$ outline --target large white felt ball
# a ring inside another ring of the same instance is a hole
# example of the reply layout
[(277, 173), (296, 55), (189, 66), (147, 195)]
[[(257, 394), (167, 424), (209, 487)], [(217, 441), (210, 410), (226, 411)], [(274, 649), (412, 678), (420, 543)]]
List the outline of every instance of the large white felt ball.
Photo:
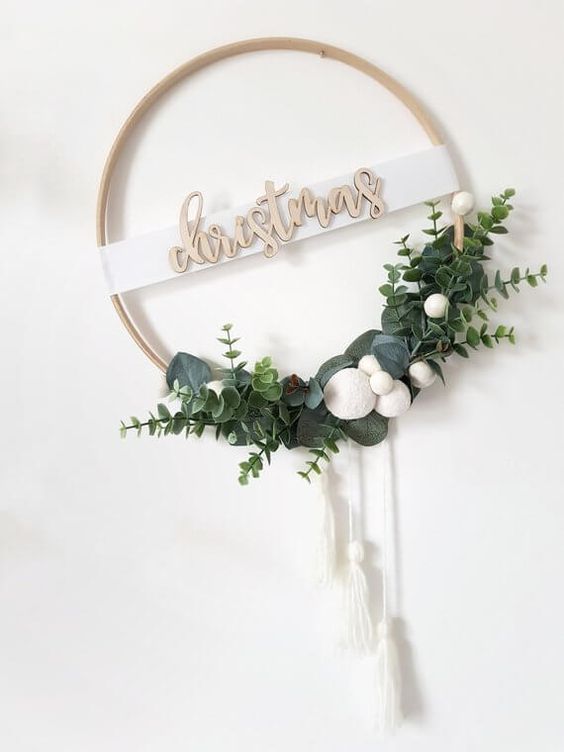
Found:
[(395, 380), (391, 391), (387, 394), (377, 398), (375, 411), (385, 417), (391, 418), (400, 416), (408, 410), (411, 404), (411, 396), (410, 391), (406, 384), (399, 380)]
[(375, 356), (371, 354), (367, 354), (359, 360), (358, 367), (361, 371), (370, 376), (379, 371), (381, 371), (381, 367), (378, 361)]
[(451, 206), (453, 213), (460, 216), (464, 216), (471, 212), (474, 206), (474, 196), (470, 193), (462, 190), (454, 195)]
[(388, 394), (393, 389), (394, 381), (392, 377), (388, 372), (382, 370), (374, 373), (370, 376), (370, 387), (375, 394), (380, 396)]
[(429, 296), (425, 301), (424, 306), (424, 310), (427, 316), (431, 318), (441, 318), (445, 315), (448, 303), (448, 298), (444, 295), (440, 293), (436, 293)]
[(370, 388), (369, 376), (355, 368), (346, 368), (339, 371), (330, 378), (324, 389), (324, 398), (326, 407), (335, 417), (345, 420), (352, 420), (364, 417), (374, 409), (376, 401), (376, 396)]
[(409, 368), (409, 376), (414, 387), (421, 388), (425, 388), (430, 386), (435, 380), (437, 374), (433, 370), (429, 364), (422, 360), (413, 363)]

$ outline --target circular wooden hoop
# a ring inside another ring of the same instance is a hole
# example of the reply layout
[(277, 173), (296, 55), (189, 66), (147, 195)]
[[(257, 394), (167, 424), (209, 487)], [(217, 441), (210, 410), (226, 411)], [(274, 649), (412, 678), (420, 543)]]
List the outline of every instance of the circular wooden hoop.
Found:
[[(175, 69), (158, 83), (140, 100), (121, 128), (111, 148), (106, 161), (99, 186), (96, 215), (97, 246), (104, 246), (107, 242), (107, 214), (110, 185), (113, 173), (126, 141), (144, 114), (167, 92), (175, 85), (192, 74), (216, 62), (241, 54), (269, 50), (286, 50), (312, 53), (339, 61), (369, 76), (389, 91), (403, 103), (420, 124), (434, 146), (444, 143), (423, 106), (401, 84), (375, 65), (352, 53), (337, 47), (306, 39), (282, 37), (269, 37), (241, 41), (213, 49), (196, 57)], [(128, 332), (147, 357), (162, 371), (166, 372), (167, 364), (150, 345), (132, 320), (120, 295), (113, 294), (111, 300)], [(455, 216), (455, 244), (458, 248), (463, 235), (463, 219)]]

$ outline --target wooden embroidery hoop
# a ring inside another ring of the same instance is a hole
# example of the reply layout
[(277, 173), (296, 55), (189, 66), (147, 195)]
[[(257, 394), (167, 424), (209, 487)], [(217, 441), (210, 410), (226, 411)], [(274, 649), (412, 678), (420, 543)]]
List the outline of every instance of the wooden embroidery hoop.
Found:
[[(178, 67), (156, 84), (137, 104), (120, 130), (108, 154), (99, 186), (96, 215), (97, 246), (107, 245), (107, 215), (110, 185), (114, 170), (127, 140), (145, 113), (167, 92), (179, 82), (194, 73), (212, 64), (240, 54), (262, 51), (285, 50), (311, 53), (339, 61), (367, 75), (385, 88), (402, 102), (421, 125), (432, 145), (442, 145), (443, 141), (427, 113), (416, 99), (397, 81), (375, 65), (352, 53), (337, 47), (306, 39), (286, 37), (270, 37), (245, 40), (209, 50)], [(120, 294), (112, 294), (111, 300), (126, 329), (143, 352), (162, 372), (166, 372), (167, 364), (147, 341), (130, 316)], [(463, 218), (455, 214), (454, 221), (455, 234), (454, 241), (457, 248), (461, 247), (464, 230)]]

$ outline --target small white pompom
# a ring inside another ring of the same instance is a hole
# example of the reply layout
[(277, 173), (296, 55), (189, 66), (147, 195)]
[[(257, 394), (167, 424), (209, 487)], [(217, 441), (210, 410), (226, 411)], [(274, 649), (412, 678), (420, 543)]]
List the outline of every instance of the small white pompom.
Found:
[(431, 386), (434, 382), (437, 375), (428, 363), (422, 360), (413, 363), (409, 368), (409, 376), (414, 387), (421, 388), (425, 388)]
[(400, 416), (408, 410), (411, 404), (411, 396), (410, 391), (406, 384), (399, 380), (394, 380), (392, 389), (388, 394), (377, 397), (375, 411), (385, 417), (391, 418)]
[(375, 394), (380, 396), (388, 394), (393, 389), (394, 381), (391, 375), (387, 372), (382, 370), (375, 373), (370, 376), (370, 385), (372, 390)]
[(214, 380), (209, 382), (205, 385), (207, 386), (209, 390), (214, 392), (219, 396), (221, 393), (223, 389), (223, 382), (220, 380)]
[(470, 193), (462, 190), (454, 195), (451, 206), (453, 213), (460, 216), (464, 216), (470, 213), (474, 206), (474, 196)]
[(345, 420), (352, 420), (366, 416), (374, 409), (376, 398), (370, 387), (369, 377), (361, 371), (355, 368), (346, 368), (339, 371), (330, 378), (324, 389), (324, 398), (326, 407), (335, 417)]
[(371, 354), (367, 354), (361, 358), (358, 364), (358, 368), (363, 372), (369, 376), (370, 376), (377, 372), (381, 371), (381, 367), (378, 361), (375, 356)]
[(436, 293), (429, 296), (425, 301), (424, 306), (424, 310), (427, 316), (431, 318), (441, 318), (445, 315), (448, 304), (448, 298), (444, 295), (440, 293)]

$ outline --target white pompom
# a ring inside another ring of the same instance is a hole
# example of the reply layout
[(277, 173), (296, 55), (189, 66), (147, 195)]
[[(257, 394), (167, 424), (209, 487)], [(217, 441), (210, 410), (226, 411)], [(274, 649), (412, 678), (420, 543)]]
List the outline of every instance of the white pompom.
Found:
[(324, 398), (326, 407), (335, 417), (345, 420), (352, 420), (364, 417), (370, 413), (375, 407), (376, 397), (370, 387), (369, 377), (361, 371), (355, 368), (348, 368), (340, 370), (330, 378), (324, 389)]
[(448, 304), (448, 298), (444, 295), (440, 293), (436, 293), (429, 296), (425, 301), (424, 306), (424, 310), (427, 316), (431, 318), (443, 318), (446, 312)]
[(214, 380), (209, 382), (205, 385), (207, 386), (209, 390), (214, 392), (218, 395), (220, 395), (223, 389), (223, 382), (220, 380)]
[(393, 389), (394, 381), (391, 375), (385, 371), (382, 370), (372, 374), (370, 378), (370, 385), (373, 392), (379, 396), (388, 394)]
[(470, 193), (462, 190), (454, 195), (451, 206), (453, 213), (460, 216), (464, 216), (470, 213), (474, 207), (474, 196)]
[(358, 364), (358, 368), (362, 371), (369, 376), (373, 375), (373, 374), (382, 370), (380, 365), (378, 361), (374, 355), (368, 354), (361, 358)]
[(377, 397), (375, 411), (385, 417), (391, 418), (400, 416), (408, 410), (411, 404), (411, 396), (410, 391), (406, 384), (399, 380), (394, 380), (392, 389), (388, 394)]
[(421, 388), (425, 388), (431, 386), (434, 382), (437, 375), (428, 363), (422, 360), (413, 363), (409, 368), (409, 376), (414, 387)]

